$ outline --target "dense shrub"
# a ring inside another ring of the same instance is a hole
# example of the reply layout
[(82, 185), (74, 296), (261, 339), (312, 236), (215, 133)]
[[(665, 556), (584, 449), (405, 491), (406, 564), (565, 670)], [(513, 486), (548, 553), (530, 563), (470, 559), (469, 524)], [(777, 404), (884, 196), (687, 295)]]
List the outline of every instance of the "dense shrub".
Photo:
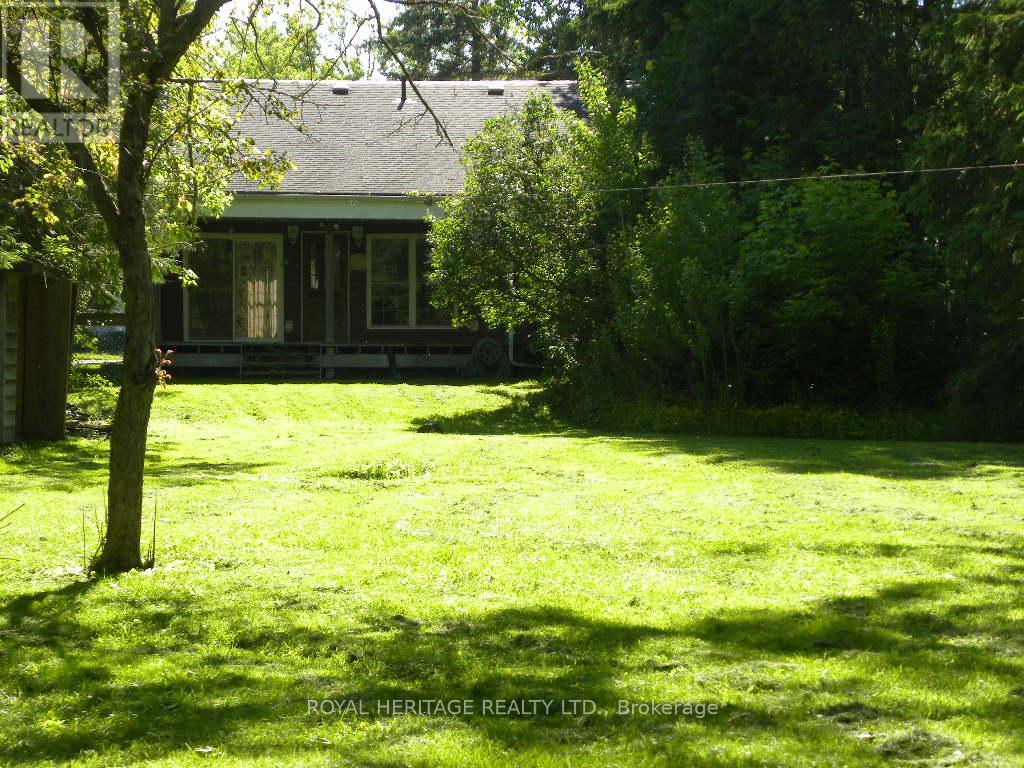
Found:
[[(906, 197), (909, 210), (920, 220), (923, 236), (943, 260), (954, 327), (946, 351), (954, 367), (948, 395), (961, 419), (1000, 437), (1024, 436), (1024, 173), (1005, 169), (955, 174), (924, 174), (916, 178)], [(1001, 165), (1024, 160), (1024, 8), (1018, 0), (990, 0), (986, 2), (960, 3), (947, 23), (929, 25), (921, 55), (928, 72), (941, 85), (938, 98), (916, 121), (919, 133), (912, 145), (914, 164), (923, 167)]]
[(970, 437), (963, 433), (957, 432), (948, 417), (931, 412), (902, 410), (862, 413), (841, 407), (787, 404), (767, 407), (718, 404), (700, 406), (684, 402), (673, 403), (648, 399), (639, 399), (613, 405), (590, 418), (586, 423), (596, 427), (618, 431), (742, 436), (747, 437), (789, 437), (793, 438), (931, 440)]
[(738, 268), (733, 281), (737, 355), (743, 372), (737, 383), (746, 402), (769, 404), (788, 402), (899, 404), (928, 402), (942, 378), (941, 332), (942, 294), (938, 265), (928, 264), (913, 244), (910, 228), (893, 195), (875, 181), (809, 181), (761, 192), (757, 214), (743, 240)]
[[(976, 403), (950, 397), (952, 380), (964, 391), (972, 375), (1004, 386), (995, 393), (1002, 402), (1013, 401), (1021, 382), (979, 367), (961, 372), (955, 291), (939, 239), (922, 238), (893, 188), (877, 180), (820, 178), (743, 188), (728, 185), (696, 139), (688, 141), (684, 165), (653, 186), (644, 182), (654, 164), (629, 100), (613, 101), (594, 72), (585, 68), (581, 87), (590, 123), (560, 112), (541, 96), (531, 98), (521, 112), (491, 121), (466, 147), (467, 184), (464, 193), (444, 203), (446, 216), (435, 222), (431, 233), (440, 298), (464, 321), (479, 316), (494, 327), (535, 327), (540, 354), (546, 359), (553, 399), (574, 417), (594, 423), (628, 413), (644, 424), (649, 403), (671, 403), (658, 418), (686, 430), (716, 429), (739, 434), (795, 434), (819, 436), (1013, 436), (1021, 430), (1015, 418), (980, 418)], [(1024, 346), (1003, 336), (1004, 353), (984, 356), (994, 366)], [(942, 418), (895, 415), (942, 411)], [(764, 166), (776, 161), (766, 152)]]
[[(638, 373), (648, 392), (653, 387), (686, 390), (694, 399), (707, 400), (726, 398), (737, 377), (734, 314), (735, 275), (739, 259), (742, 220), (735, 196), (726, 188), (692, 188), (685, 185), (709, 181), (713, 173), (698, 145), (692, 142), (688, 172), (673, 174), (658, 188), (634, 227), (621, 238), (611, 260), (617, 267), (615, 329), (627, 354), (626, 366)], [(609, 359), (604, 364), (622, 368)]]
[(109, 421), (113, 416), (117, 401), (119, 387), (103, 374), (88, 371), (79, 365), (72, 369), (69, 381), (68, 402), (91, 419), (99, 421)]

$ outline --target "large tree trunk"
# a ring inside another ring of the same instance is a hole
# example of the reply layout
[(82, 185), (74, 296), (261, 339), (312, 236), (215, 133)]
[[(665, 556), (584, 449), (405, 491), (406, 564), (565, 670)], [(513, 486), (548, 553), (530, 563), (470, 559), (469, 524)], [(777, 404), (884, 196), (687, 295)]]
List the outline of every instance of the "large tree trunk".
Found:
[(147, 432), (156, 380), (154, 350), (155, 317), (151, 259), (148, 250), (144, 201), (147, 180), (143, 160), (148, 139), (155, 89), (145, 89), (128, 96), (120, 139), (117, 191), (119, 213), (116, 237), (123, 278), (122, 298), (125, 308), (126, 335), (122, 382), (111, 435), (106, 529), (102, 549), (93, 564), (93, 570), (100, 573), (118, 573), (141, 567), (141, 532), (143, 481)]
[(121, 260), (125, 264), (123, 296), (126, 315), (126, 335), (123, 369), (123, 379), (116, 408), (110, 446), (108, 495), (106, 529), (102, 549), (93, 567), (99, 573), (118, 573), (141, 567), (141, 528), (144, 464), (148, 426), (156, 380), (154, 370), (154, 303), (148, 252), (143, 231), (141, 242), (121, 244), (121, 248), (136, 252), (122, 253)]

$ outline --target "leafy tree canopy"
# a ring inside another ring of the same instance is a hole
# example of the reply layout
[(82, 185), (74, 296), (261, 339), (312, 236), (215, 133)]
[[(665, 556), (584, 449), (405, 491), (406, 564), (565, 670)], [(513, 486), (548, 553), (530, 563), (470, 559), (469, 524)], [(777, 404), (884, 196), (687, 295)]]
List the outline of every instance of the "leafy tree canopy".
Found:
[(555, 78), (573, 78), (572, 62), (580, 47), (579, 18), (582, 8), (581, 0), (542, 0), (538, 2), (519, 0), (467, 0), (453, 3), (407, 2), (386, 31), (386, 44), (376, 40), (371, 46), (381, 60), (385, 74), (397, 78), (403, 71), (387, 53), (386, 45), (401, 57), (406, 70), (415, 79), (470, 80), (532, 77)]
[(493, 327), (515, 328), (526, 325), (539, 327), (548, 356), (571, 366), (598, 329), (596, 322), (609, 307), (611, 292), (605, 250), (618, 209), (615, 199), (599, 190), (635, 183), (651, 165), (650, 152), (636, 130), (636, 112), (629, 103), (614, 104), (596, 70), (581, 64), (581, 92), (591, 119), (587, 122), (555, 107), (546, 95), (531, 95), (520, 112), (493, 119), (466, 146), (467, 187), (464, 194), (444, 202), (445, 216), (432, 222), (431, 233), (438, 285), (438, 303), (454, 305), (465, 320), (480, 316)]
[(209, 60), (205, 68), (208, 76), (224, 78), (295, 79), (315, 80), (360, 79), (365, 74), (352, 45), (354, 36), (344, 4), (337, 1), (315, 6), (303, 3), (286, 3), (267, 14), (268, 8), (258, 6), (245, 17), (231, 17), (206, 48)]

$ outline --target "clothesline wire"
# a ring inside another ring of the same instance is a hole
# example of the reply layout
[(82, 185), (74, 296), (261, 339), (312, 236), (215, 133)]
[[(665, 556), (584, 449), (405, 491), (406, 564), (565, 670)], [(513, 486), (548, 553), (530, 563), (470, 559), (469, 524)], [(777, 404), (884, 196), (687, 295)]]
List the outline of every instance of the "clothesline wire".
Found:
[(836, 173), (817, 175), (739, 180), (731, 181), (699, 182), (680, 184), (671, 184), (610, 188), (600, 188), (597, 192), (622, 192), (643, 191), (655, 189), (667, 190), (674, 189), (702, 189), (718, 187), (731, 187), (786, 183), (804, 181), (817, 181), (847, 179), (876, 178), (881, 177), (970, 172), (988, 170), (1017, 170), (1024, 169), (1024, 164), (1018, 162), (997, 164), (879, 171)]

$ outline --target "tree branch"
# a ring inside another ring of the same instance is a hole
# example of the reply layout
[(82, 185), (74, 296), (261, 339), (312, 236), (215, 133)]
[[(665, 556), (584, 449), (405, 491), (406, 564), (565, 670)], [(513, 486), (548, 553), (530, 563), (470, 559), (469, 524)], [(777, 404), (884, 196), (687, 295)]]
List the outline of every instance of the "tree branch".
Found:
[(383, 23), (379, 9), (375, 0), (367, 0), (374, 16), (377, 36), (378, 40), (402, 71), (404, 77), (409, 83), (411, 88), (433, 120), (439, 137), (453, 149), (455, 145), (438, 115), (423, 96), (408, 70), (401, 56), (397, 53), (384, 33)]
[[(222, 7), (227, 4), (228, 0), (196, 0), (194, 7), (185, 14), (175, 15), (180, 7), (176, 0), (160, 0), (160, 38), (157, 45), (157, 56), (152, 65), (150, 72), (152, 82), (164, 82), (170, 77), (178, 63), (189, 47), (202, 33)], [(173, 21), (165, 20), (165, 13), (170, 15)]]

